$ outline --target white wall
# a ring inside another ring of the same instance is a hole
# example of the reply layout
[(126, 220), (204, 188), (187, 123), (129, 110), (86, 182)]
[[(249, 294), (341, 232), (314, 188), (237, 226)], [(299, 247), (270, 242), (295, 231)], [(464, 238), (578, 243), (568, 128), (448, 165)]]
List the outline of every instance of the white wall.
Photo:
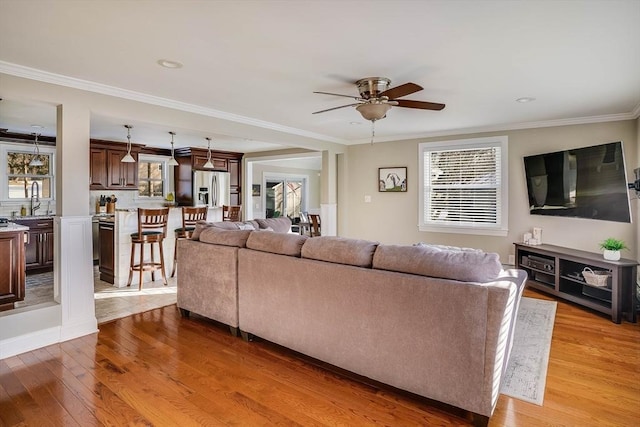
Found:
[[(339, 231), (339, 235), (375, 240), (385, 243), (411, 244), (421, 241), (460, 246), (471, 246), (499, 253), (504, 263), (508, 260), (507, 255), (514, 253), (513, 242), (520, 241), (522, 234), (535, 226), (543, 227), (543, 242), (593, 252), (599, 252), (598, 242), (609, 236), (625, 239), (631, 250), (623, 252), (623, 257), (635, 259), (640, 242), (637, 224), (638, 201), (632, 200), (632, 224), (572, 218), (533, 216), (529, 214), (527, 192), (524, 173), (523, 157), (527, 155), (623, 140), (629, 183), (633, 178), (633, 169), (639, 166), (635, 160), (639, 158), (637, 120), (499, 132), (470, 135), (459, 135), (428, 139), (349, 146), (345, 179), (339, 179), (342, 183), (347, 182), (348, 186), (341, 185), (338, 190), (349, 195), (340, 199), (339, 216), (347, 218), (344, 227)], [(492, 135), (508, 135), (509, 142), (509, 232), (507, 237), (496, 237), (422, 232), (418, 231), (418, 146), (420, 142), (469, 138)], [(377, 189), (377, 179), (378, 167), (408, 166), (408, 188), (406, 193), (379, 193)], [(371, 196), (371, 203), (363, 202), (366, 195)]]

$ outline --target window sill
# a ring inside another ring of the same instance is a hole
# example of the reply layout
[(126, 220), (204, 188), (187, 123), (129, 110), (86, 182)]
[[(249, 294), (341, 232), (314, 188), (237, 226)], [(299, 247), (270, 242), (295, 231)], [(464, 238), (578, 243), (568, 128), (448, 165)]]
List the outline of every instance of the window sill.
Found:
[(505, 237), (508, 235), (508, 230), (504, 229), (491, 228), (471, 227), (458, 227), (438, 226), (426, 225), (423, 224), (419, 225), (419, 231), (426, 232), (448, 233), (455, 234), (464, 234), (481, 235)]

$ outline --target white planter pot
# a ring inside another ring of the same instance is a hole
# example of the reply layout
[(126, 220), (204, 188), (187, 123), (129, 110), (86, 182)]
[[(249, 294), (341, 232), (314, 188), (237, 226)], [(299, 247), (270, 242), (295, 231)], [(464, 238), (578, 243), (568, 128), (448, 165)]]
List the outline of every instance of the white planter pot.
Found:
[(604, 259), (608, 260), (615, 261), (619, 260), (621, 257), (621, 255), (620, 251), (610, 250), (606, 250), (606, 248), (603, 252)]

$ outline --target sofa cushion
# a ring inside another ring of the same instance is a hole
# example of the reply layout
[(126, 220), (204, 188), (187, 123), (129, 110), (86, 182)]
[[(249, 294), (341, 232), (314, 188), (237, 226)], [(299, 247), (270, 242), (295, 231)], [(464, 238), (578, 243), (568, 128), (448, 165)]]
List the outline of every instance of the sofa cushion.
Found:
[(196, 222), (195, 228), (192, 234), (191, 239), (196, 241), (200, 240), (200, 235), (204, 229), (212, 227), (214, 227), (214, 223), (210, 222), (206, 222), (205, 220), (201, 220)]
[(274, 218), (258, 219), (254, 220), (258, 223), (260, 229), (265, 229), (270, 228), (279, 233), (289, 233), (291, 226), (291, 220), (287, 217), (277, 217), (279, 218)]
[(265, 231), (256, 231), (251, 233), (246, 243), (247, 248), (259, 251), (297, 257), (301, 257), (301, 249), (308, 237), (295, 234), (267, 232)]
[(329, 236), (311, 238), (307, 240), (302, 248), (302, 257), (312, 259), (323, 261), (357, 266), (362, 267), (371, 267), (372, 263), (373, 255), (379, 243), (365, 240), (351, 239)]
[(494, 280), (498, 277), (502, 270), (498, 254), (484, 252), (480, 250), (450, 250), (428, 246), (411, 246), (379, 245), (373, 258), (373, 268), (433, 277), (462, 281), (486, 283)]
[(242, 248), (246, 246), (247, 239), (251, 233), (251, 230), (228, 230), (217, 227), (206, 227), (200, 234), (199, 239), (201, 242)]
[(474, 248), (462, 247), (443, 245), (420, 242), (414, 245), (418, 246), (431, 248), (437, 250), (462, 251), (478, 252), (482, 252), (482, 250), (480, 249)]

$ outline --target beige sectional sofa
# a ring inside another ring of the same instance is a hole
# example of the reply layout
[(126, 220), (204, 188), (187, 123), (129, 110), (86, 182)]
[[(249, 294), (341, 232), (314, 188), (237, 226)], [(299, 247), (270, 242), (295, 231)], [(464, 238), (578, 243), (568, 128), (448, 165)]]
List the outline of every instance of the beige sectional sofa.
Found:
[(195, 312), (240, 329), (244, 336), (254, 335), (346, 370), (419, 395), (470, 411), (477, 424), (485, 424), (495, 408), (502, 376), (508, 361), (517, 311), (527, 274), (520, 270), (502, 270), (497, 254), (433, 246), (395, 246), (366, 241), (331, 237), (308, 238), (296, 235), (258, 231), (232, 231), (211, 228), (203, 231), (199, 241), (179, 242), (179, 265), (193, 261), (192, 268), (183, 268), (178, 276), (178, 305), (182, 310)]

